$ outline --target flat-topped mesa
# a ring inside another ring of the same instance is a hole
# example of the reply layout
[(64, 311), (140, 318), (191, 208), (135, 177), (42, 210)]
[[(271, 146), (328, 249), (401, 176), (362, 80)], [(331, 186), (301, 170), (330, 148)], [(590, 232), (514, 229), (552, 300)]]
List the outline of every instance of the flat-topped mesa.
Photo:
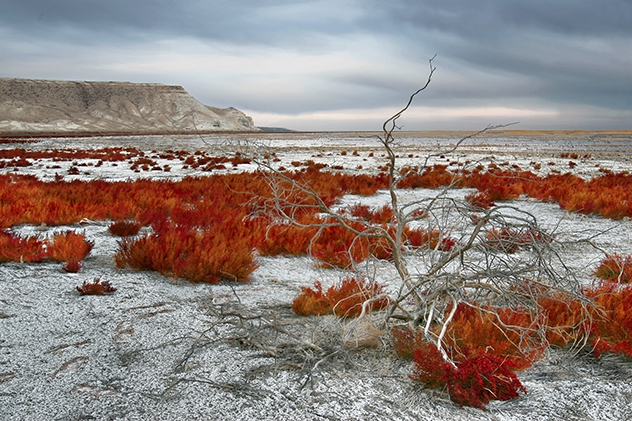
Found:
[(251, 118), (235, 108), (220, 109), (203, 105), (189, 94), (183, 87), (151, 83), (62, 81), (0, 78), (0, 134), (10, 135), (31, 134), (139, 134), (198, 133), (222, 131), (259, 131)]

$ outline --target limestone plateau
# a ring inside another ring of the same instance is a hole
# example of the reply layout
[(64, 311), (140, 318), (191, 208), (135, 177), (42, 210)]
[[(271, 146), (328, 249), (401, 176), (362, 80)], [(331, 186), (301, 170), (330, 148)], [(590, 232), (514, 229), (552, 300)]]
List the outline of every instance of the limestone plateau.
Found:
[(148, 134), (199, 133), (223, 131), (259, 131), (251, 118), (235, 108), (222, 109), (203, 105), (189, 94), (183, 87), (149, 83), (69, 81), (38, 80), (11, 78), (0, 78), (0, 134), (8, 135), (101, 134)]

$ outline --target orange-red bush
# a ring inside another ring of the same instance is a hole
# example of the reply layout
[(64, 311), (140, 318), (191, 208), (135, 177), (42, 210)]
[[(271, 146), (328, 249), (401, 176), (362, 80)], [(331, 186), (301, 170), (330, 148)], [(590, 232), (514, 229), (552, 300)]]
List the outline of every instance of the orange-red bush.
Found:
[(221, 230), (215, 231), (200, 230), (193, 227), (174, 226), (166, 221), (160, 225), (154, 225), (155, 233), (136, 238), (126, 237), (119, 242), (120, 248), (114, 258), (118, 267), (128, 266), (141, 270), (153, 270), (169, 276), (181, 277), (194, 282), (203, 282), (216, 283), (221, 279), (248, 282), (252, 273), (257, 267), (253, 253), (252, 240), (248, 226), (242, 226), (241, 231), (235, 227), (225, 227)]
[(0, 262), (8, 262), (12, 261), (17, 262), (25, 262), (29, 263), (34, 262), (41, 262), (46, 259), (47, 255), (45, 247), (45, 242), (36, 237), (26, 237), (26, 238), (15, 236), (8, 232), (4, 231), (0, 231)]
[(49, 244), (48, 255), (51, 259), (61, 262), (67, 262), (72, 260), (77, 261), (81, 261), (89, 254), (93, 247), (94, 243), (85, 239), (85, 234), (77, 233), (73, 231), (67, 231), (65, 232), (55, 234)]
[(410, 171), (396, 183), (398, 188), (428, 188), (433, 189), (444, 186), (453, 185), (461, 188), (463, 179), (461, 175), (458, 175), (447, 170), (447, 165), (442, 165), (436, 164), (432, 167), (426, 168), (421, 174), (415, 171)]
[(82, 286), (76, 288), (80, 295), (102, 295), (105, 293), (112, 293), (117, 290), (111, 285), (109, 281), (102, 281), (98, 278), (95, 278), (93, 282), (84, 281)]
[[(265, 235), (256, 247), (260, 255), (274, 256), (283, 255), (295, 256), (308, 254), (310, 245), (318, 230), (317, 226), (308, 226), (311, 224), (319, 224), (323, 221), (311, 214), (303, 214), (298, 216), (296, 223), (304, 226), (274, 222), (271, 222), (261, 229), (265, 231)], [(263, 219), (262, 224), (267, 223)]]
[(483, 306), (472, 304), (460, 303), (449, 327), (446, 336), (446, 343), (454, 353), (475, 355), (483, 353), (488, 353), (500, 358), (505, 358), (512, 361), (512, 365), (518, 369), (526, 369), (542, 357), (547, 345), (540, 338), (537, 331), (540, 321), (537, 315), (523, 308), (518, 308)]
[(600, 279), (612, 282), (621, 283), (632, 283), (632, 254), (624, 257), (616, 253), (612, 255), (608, 255), (603, 259), (598, 267), (594, 270), (593, 274)]
[(617, 353), (632, 357), (632, 284), (620, 284), (606, 281), (595, 285), (585, 291), (585, 295), (593, 300), (596, 306), (594, 310), (591, 334), (591, 339), (594, 352), (597, 359), (603, 352), (610, 352)]
[(496, 204), (491, 200), (491, 194), (487, 191), (480, 191), (466, 196), (465, 200), (477, 209), (484, 210), (489, 209)]
[(109, 225), (108, 230), (111, 234), (124, 237), (129, 236), (137, 235), (141, 228), (142, 228), (142, 224), (136, 221), (124, 220), (114, 222)]
[[(367, 301), (375, 298), (383, 293), (384, 287), (374, 282), (371, 282), (363, 278), (346, 277), (340, 284), (333, 285), (325, 292), (323, 292), (321, 283), (317, 280), (313, 288), (305, 287), (301, 287), (302, 292), (295, 299), (292, 304), (292, 308), (295, 313), (299, 315), (306, 316), (312, 314), (320, 315), (327, 314), (332, 312), (339, 317), (357, 317), (361, 314), (363, 304)], [(385, 308), (389, 303), (387, 298), (379, 298), (369, 304), (366, 311), (371, 311)]]
[(389, 205), (385, 205), (377, 210), (372, 210), (370, 206), (356, 203), (348, 209), (350, 215), (356, 218), (369, 222), (377, 224), (385, 224), (393, 222), (394, 214), (393, 209)]
[(430, 250), (451, 251), (456, 244), (456, 240), (449, 237), (438, 229), (431, 228), (431, 229), (418, 228), (414, 229), (406, 229), (405, 234), (411, 246), (417, 248), (421, 248)]
[(492, 229), (488, 231), (485, 236), (484, 245), (489, 248), (510, 254), (515, 253), (524, 247), (541, 243), (551, 242), (554, 238), (542, 231), (538, 231), (530, 228), (524, 230), (522, 229), (503, 228), (501, 229)]
[(318, 315), (322, 315), (330, 313), (332, 309), (332, 307), (328, 299), (324, 293), (320, 281), (316, 281), (313, 288), (307, 287), (301, 287), (301, 292), (293, 301), (291, 307), (295, 314), (302, 316), (308, 316), (312, 314)]
[(511, 361), (490, 354), (484, 353), (467, 356), (456, 362), (456, 367), (444, 361), (435, 346), (430, 344), (423, 348), (419, 348), (414, 351), (413, 361), (415, 367), (411, 378), (424, 384), (428, 387), (446, 387), (452, 401), (462, 406), (470, 406), (485, 410), (491, 400), (511, 400), (527, 392), (515, 373)]
[(76, 273), (80, 271), (82, 267), (82, 265), (81, 261), (73, 260), (69, 260), (62, 265), (62, 269), (66, 272), (72, 273)]
[[(384, 292), (384, 287), (376, 282), (371, 282), (362, 278), (347, 277), (338, 285), (331, 286), (327, 291), (326, 296), (332, 306), (334, 314), (340, 317), (356, 317), (361, 314), (363, 303), (378, 296)], [(368, 311), (377, 310), (385, 308), (389, 303), (388, 298), (381, 298), (369, 304)]]
[[(340, 225), (326, 226), (319, 231), (312, 245), (312, 256), (322, 262), (321, 267), (329, 267), (333, 266), (345, 269), (368, 258), (369, 254), (369, 249), (367, 239), (359, 237)], [(352, 226), (360, 231), (365, 228), (359, 224), (352, 224)]]

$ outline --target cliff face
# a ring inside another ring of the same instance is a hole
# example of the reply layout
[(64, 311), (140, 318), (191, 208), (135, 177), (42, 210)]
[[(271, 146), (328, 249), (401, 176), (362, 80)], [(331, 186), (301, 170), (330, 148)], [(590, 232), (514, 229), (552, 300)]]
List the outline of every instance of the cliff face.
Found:
[(235, 108), (220, 109), (203, 105), (181, 87), (158, 84), (143, 84), (124, 82), (79, 82), (0, 78), (0, 134), (46, 134), (67, 133), (78, 134), (101, 133), (187, 133), (217, 131), (258, 131), (251, 118)]

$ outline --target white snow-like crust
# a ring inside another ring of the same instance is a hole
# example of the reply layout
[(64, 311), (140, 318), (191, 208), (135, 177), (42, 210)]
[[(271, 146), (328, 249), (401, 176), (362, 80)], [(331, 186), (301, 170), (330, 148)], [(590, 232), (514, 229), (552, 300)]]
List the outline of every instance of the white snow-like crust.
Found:
[[(11, 263), (0, 264), (0, 419), (5, 420), (363, 420), (625, 420), (632, 414), (632, 363), (611, 355), (595, 361), (589, 354), (574, 355), (552, 349), (545, 359), (519, 375), (529, 393), (512, 401), (491, 403), (488, 412), (456, 406), (436, 392), (426, 390), (409, 380), (410, 363), (396, 358), (389, 349), (346, 351), (338, 354), (307, 378), (308, 363), (296, 361), (297, 366), (275, 365), (278, 361), (260, 349), (242, 346), (233, 325), (221, 323), (215, 310), (222, 304), (259, 314), (280, 314), (279, 322), (304, 327), (297, 333), (334, 351), (339, 345), (344, 323), (329, 316), (302, 319), (292, 316), (289, 305), (302, 286), (309, 286), (320, 279), (325, 287), (348, 275), (344, 271), (319, 269), (310, 258), (258, 258), (259, 265), (250, 283), (193, 284), (154, 273), (115, 268), (113, 257), (118, 248), (117, 239), (107, 232), (109, 221), (90, 221), (82, 225), (51, 228), (44, 233), (32, 225), (12, 228), (21, 235), (52, 235), (53, 231), (70, 229), (82, 232), (96, 245), (78, 274), (64, 273), (58, 263), (29, 264)], [(80, 149), (116, 146), (134, 146), (150, 155), (152, 150), (205, 150), (211, 155), (257, 152), (261, 147), (275, 152), (288, 169), (291, 162), (309, 160), (343, 166), (346, 171), (373, 171), (384, 162), (376, 138), (343, 134), (285, 134), (243, 138), (215, 136), (107, 137), (80, 139), (46, 139), (30, 144), (1, 144), (2, 148), (52, 149), (57, 148)], [(549, 140), (481, 137), (465, 145), (454, 154), (430, 159), (430, 163), (511, 163), (533, 172), (531, 161), (541, 162), (543, 175), (553, 167), (590, 177), (598, 174), (596, 165), (616, 171), (630, 168), (630, 143), (595, 144), (585, 139)], [(592, 240), (607, 253), (632, 254), (632, 223), (569, 213), (550, 203), (542, 203), (522, 198), (512, 203), (537, 215), (540, 225), (565, 239), (584, 238), (596, 232), (606, 232)], [(126, 162), (82, 167), (79, 175), (65, 174), (73, 163), (40, 161), (29, 167), (1, 169), (5, 173), (31, 174), (50, 182), (58, 172), (66, 178), (120, 180), (145, 177), (173, 179), (208, 174), (193, 169), (183, 170), (180, 161), (157, 161), (172, 168), (170, 172), (133, 172)], [(451, 140), (403, 137), (399, 141), (403, 165), (415, 165), (430, 152), (449, 148)], [(586, 274), (585, 282), (590, 282), (590, 272), (604, 256), (598, 249), (579, 246), (567, 250), (569, 263)], [(79, 296), (75, 287), (96, 278), (109, 281), (118, 291), (105, 296)], [(346, 196), (340, 205), (363, 203), (378, 207), (388, 202), (384, 191), (372, 197)], [(392, 286), (395, 275), (386, 262), (373, 264), (378, 280)], [(559, 152), (592, 153), (592, 157), (579, 160), (572, 170)], [(430, 190), (402, 192), (404, 199), (434, 194)], [(255, 170), (253, 164), (229, 168), (226, 172)], [(459, 190), (450, 194), (462, 197), (471, 191)], [(287, 340), (279, 333), (279, 344)]]

